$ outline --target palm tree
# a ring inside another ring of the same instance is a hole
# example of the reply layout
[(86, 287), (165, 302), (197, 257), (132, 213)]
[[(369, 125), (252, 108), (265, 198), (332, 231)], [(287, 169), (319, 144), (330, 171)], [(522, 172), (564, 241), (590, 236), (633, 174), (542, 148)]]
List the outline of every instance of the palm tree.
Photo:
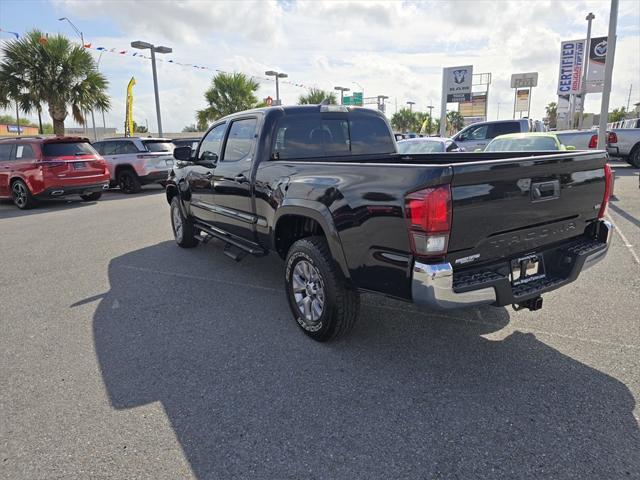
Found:
[(402, 108), (392, 115), (391, 124), (394, 129), (399, 132), (407, 132), (416, 130), (417, 121), (415, 113), (408, 108)]
[(328, 92), (321, 89), (311, 87), (308, 91), (308, 93), (304, 95), (300, 95), (298, 102), (299, 105), (308, 104), (320, 104), (324, 101), (327, 100), (329, 104), (337, 104), (337, 98), (334, 92)]
[(449, 111), (446, 115), (448, 133), (452, 134), (460, 130), (464, 127), (464, 117), (457, 111)]
[(545, 108), (548, 121), (548, 124), (550, 128), (557, 128), (557, 103), (555, 102), (550, 102)]
[(208, 105), (205, 109), (197, 111), (196, 114), (199, 128), (203, 126), (205, 131), (207, 124), (227, 115), (240, 111), (255, 108), (258, 104), (258, 100), (255, 93), (259, 87), (258, 83), (249, 77), (242, 73), (235, 73), (231, 74), (219, 73), (212, 79), (212, 83), (209, 89), (205, 91), (204, 96)]
[(75, 120), (81, 124), (87, 123), (82, 112), (94, 109), (107, 110), (111, 104), (106, 92), (108, 84), (107, 80), (97, 69), (92, 56), (81, 46), (75, 45), (62, 35), (48, 36), (37, 30), (33, 30), (19, 39), (6, 43), (3, 49), (4, 58), (0, 64), (0, 105), (5, 105), (12, 100), (20, 103), (20, 109), (27, 112), (34, 110), (40, 112), (43, 104), (47, 104), (50, 116), (53, 120), (54, 134), (64, 136), (64, 124), (69, 108)]

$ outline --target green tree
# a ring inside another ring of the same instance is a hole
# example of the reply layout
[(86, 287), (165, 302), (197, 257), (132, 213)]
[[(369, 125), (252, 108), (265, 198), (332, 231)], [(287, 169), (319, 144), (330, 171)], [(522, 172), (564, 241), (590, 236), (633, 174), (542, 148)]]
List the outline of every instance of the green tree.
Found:
[(240, 73), (227, 74), (225, 73), (219, 73), (213, 78), (210, 88), (205, 91), (204, 96), (208, 105), (205, 109), (197, 111), (198, 128), (205, 127), (201, 131), (206, 129), (209, 122), (213, 122), (222, 117), (240, 111), (255, 108), (259, 103), (255, 94), (259, 86), (257, 82), (244, 74)]
[(461, 114), (457, 111), (450, 111), (446, 113), (447, 126), (447, 130), (450, 136), (451, 135), (460, 130), (464, 127), (464, 119)]
[(183, 133), (196, 132), (200, 132), (195, 124), (191, 124), (184, 127), (182, 130)]
[(557, 103), (555, 102), (551, 102), (545, 107), (548, 124), (550, 128), (557, 128)]
[(627, 113), (625, 107), (623, 106), (624, 107), (617, 108), (608, 114), (608, 122), (617, 122), (625, 119)]
[(110, 101), (106, 91), (108, 84), (107, 80), (98, 70), (91, 54), (82, 47), (74, 44), (62, 35), (47, 36), (38, 30), (33, 30), (19, 39), (7, 42), (2, 48), (3, 58), (0, 64), (0, 107), (6, 107), (12, 102), (18, 102), (22, 111), (41, 111), (41, 105), (47, 104), (55, 135), (64, 135), (64, 123), (70, 108), (73, 118), (80, 124), (86, 124), (84, 112), (93, 109), (103, 111), (109, 109)]
[(300, 95), (298, 101), (298, 105), (309, 104), (321, 104), (326, 98), (329, 104), (337, 104), (337, 98), (335, 93), (312, 87), (309, 89), (307, 94)]
[(424, 112), (416, 112), (415, 115), (416, 116), (417, 128), (418, 133), (423, 134), (432, 135), (434, 127), (433, 122), (431, 118), (428, 113)]
[(402, 108), (395, 113), (394, 113), (391, 119), (391, 125), (396, 131), (401, 133), (413, 131), (417, 130), (416, 128), (418, 121), (415, 113), (408, 108)]

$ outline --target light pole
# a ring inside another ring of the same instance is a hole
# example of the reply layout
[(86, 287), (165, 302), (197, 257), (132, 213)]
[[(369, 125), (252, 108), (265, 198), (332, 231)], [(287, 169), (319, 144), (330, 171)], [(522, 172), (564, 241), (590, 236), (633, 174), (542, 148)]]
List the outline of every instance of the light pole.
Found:
[(279, 94), (279, 78), (287, 78), (288, 74), (275, 71), (271, 70), (265, 72), (265, 75), (275, 77), (276, 89), (276, 100), (275, 105), (279, 106), (280, 105), (281, 105)]
[(163, 54), (172, 52), (172, 48), (164, 46), (155, 46), (151, 43), (140, 41), (135, 41), (131, 43), (131, 48), (142, 49), (150, 49), (151, 53), (152, 68), (154, 88), (157, 118), (158, 134), (161, 138), (163, 136), (163, 132), (161, 120), (160, 105), (159, 99), (157, 77), (155, 53), (161, 53)]
[[(66, 17), (62, 17), (57, 20), (62, 21), (66, 21), (72, 28), (80, 38), (81, 40), (82, 47), (83, 49), (85, 44), (82, 31), (68, 18)], [(85, 120), (83, 127), (83, 130), (85, 134), (86, 132), (86, 111), (84, 112)], [(94, 137), (95, 135), (95, 122), (94, 124)]]
[(616, 42), (616, 33), (618, 13), (618, 0), (611, 0), (609, 24), (607, 43), (607, 50), (605, 60), (605, 76), (601, 104), (598, 134), (598, 143), (597, 145), (599, 149), (605, 149), (607, 136), (606, 131), (608, 119), (608, 112), (612, 80), (612, 73), (614, 61)]
[(343, 102), (344, 92), (346, 92), (350, 91), (350, 88), (338, 86), (335, 86), (334, 89), (338, 91), (340, 91), (340, 105), (343, 105)]
[(412, 112), (412, 109), (413, 105), (417, 102), (410, 101), (405, 102), (409, 105), (410, 112)]
[(379, 95), (377, 96), (378, 104), (378, 110), (384, 113), (385, 113), (386, 108), (384, 103), (386, 99), (390, 98), (389, 97), (385, 95)]
[(433, 105), (427, 105), (427, 107), (429, 110), (429, 135), (431, 135), (433, 122), (432, 112), (434, 107)]

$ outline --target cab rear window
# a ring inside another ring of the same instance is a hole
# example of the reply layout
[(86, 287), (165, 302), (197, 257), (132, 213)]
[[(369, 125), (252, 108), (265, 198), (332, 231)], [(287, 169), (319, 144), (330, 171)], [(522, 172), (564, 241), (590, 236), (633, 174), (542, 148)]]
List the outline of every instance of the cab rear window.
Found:
[(97, 153), (93, 147), (87, 142), (62, 142), (60, 143), (45, 143), (43, 146), (43, 155), (46, 157), (68, 156), (87, 155), (97, 155)]

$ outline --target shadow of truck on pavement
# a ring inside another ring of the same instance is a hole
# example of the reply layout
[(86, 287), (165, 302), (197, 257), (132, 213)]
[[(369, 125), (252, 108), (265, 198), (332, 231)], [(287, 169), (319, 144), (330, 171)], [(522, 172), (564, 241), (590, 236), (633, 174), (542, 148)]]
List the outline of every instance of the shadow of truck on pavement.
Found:
[(624, 384), (551, 348), (531, 334), (516, 332), (498, 342), (480, 336), (508, 325), (509, 315), (505, 308), (484, 308), (479, 311), (486, 323), (471, 323), (479, 312), (468, 310), (430, 317), (408, 310), (403, 314), (403, 304), (381, 300), (381, 306), (363, 305), (360, 322), (350, 337), (337, 343), (319, 344), (305, 337), (290, 316), (282, 289), (281, 261), (273, 258), (246, 259), (238, 265), (223, 256), (219, 243), (184, 251), (168, 241), (112, 259), (109, 268), (110, 290), (101, 300), (94, 317), (95, 347), (109, 398), (114, 409), (128, 409), (160, 401), (196, 477), (203, 479), (240, 478), (270, 479), (327, 478), (639, 478), (640, 438), (633, 412), (634, 399)]

